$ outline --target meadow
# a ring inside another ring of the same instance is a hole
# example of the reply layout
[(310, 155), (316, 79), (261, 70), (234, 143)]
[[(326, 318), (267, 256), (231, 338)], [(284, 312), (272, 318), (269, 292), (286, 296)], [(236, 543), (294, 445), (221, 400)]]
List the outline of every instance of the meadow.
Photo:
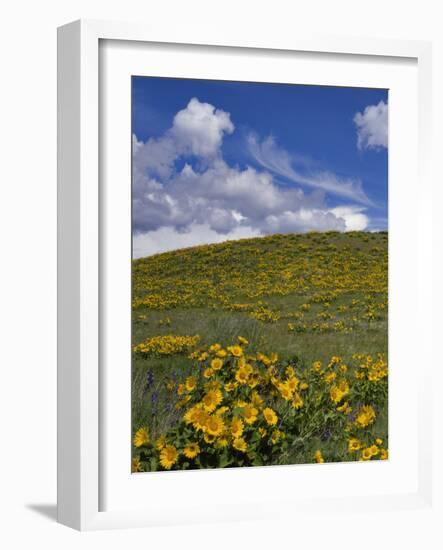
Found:
[(388, 430), (387, 407), (388, 392), (387, 339), (388, 301), (388, 233), (328, 232), (270, 236), (201, 246), (164, 253), (133, 261), (133, 352), (132, 381), (133, 471), (138, 471), (383, 459), (388, 458)]

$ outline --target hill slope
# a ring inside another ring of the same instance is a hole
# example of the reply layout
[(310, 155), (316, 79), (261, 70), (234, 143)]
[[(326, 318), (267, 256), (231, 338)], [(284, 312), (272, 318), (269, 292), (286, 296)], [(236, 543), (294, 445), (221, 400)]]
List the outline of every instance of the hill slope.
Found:
[[(287, 348), (311, 359), (312, 336), (334, 334), (335, 345), (342, 348), (336, 336), (345, 334), (349, 351), (353, 351), (355, 339), (362, 343), (359, 351), (374, 351), (371, 341), (376, 337), (378, 351), (386, 351), (387, 285), (387, 233), (312, 233), (300, 235), (278, 235), (202, 246), (165, 253), (133, 261), (134, 344), (151, 335), (169, 332), (192, 334), (203, 332), (202, 338), (233, 337), (235, 325), (253, 338), (260, 334), (264, 339), (281, 340), (282, 332), (290, 335), (283, 339), (305, 340), (305, 349), (286, 343), (279, 352), (284, 353)], [(220, 325), (226, 325), (227, 318), (233, 326), (225, 336)], [(318, 344), (327, 342), (328, 337), (319, 339)]]
[[(184, 249), (135, 260), (133, 264), (133, 427), (147, 425), (157, 437), (178, 423), (179, 416), (171, 397), (171, 388), (190, 374), (197, 375), (195, 361), (188, 356), (195, 350), (210, 349), (214, 343), (228, 348), (240, 336), (248, 340), (248, 353), (278, 354), (279, 361), (295, 361), (301, 372), (317, 360), (327, 365), (334, 356), (349, 365), (387, 355), (388, 279), (388, 233), (333, 233), (276, 235)], [(378, 412), (377, 433), (387, 434), (387, 417), (384, 405)], [(305, 460), (302, 456), (292, 461)]]

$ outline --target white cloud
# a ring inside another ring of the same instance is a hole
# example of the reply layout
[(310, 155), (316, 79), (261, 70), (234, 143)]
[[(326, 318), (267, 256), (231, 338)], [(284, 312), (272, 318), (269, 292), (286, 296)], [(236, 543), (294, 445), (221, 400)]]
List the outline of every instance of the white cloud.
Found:
[(171, 227), (162, 227), (156, 230), (141, 234), (134, 235), (133, 240), (133, 258), (143, 257), (162, 252), (205, 244), (224, 242), (228, 240), (236, 240), (244, 238), (256, 237), (261, 234), (257, 229), (253, 229), (249, 227), (238, 227), (226, 234), (220, 234), (210, 228), (208, 224), (192, 224), (186, 233), (180, 233)]
[(269, 137), (259, 142), (256, 136), (250, 135), (248, 141), (250, 151), (253, 157), (259, 164), (273, 173), (289, 180), (295, 183), (314, 188), (364, 204), (370, 204), (370, 200), (364, 192), (360, 181), (340, 178), (333, 174), (328, 172), (320, 172), (308, 174), (302, 174), (295, 169), (293, 165), (293, 160), (288, 152), (277, 146), (273, 138)]
[(302, 208), (297, 211), (285, 211), (278, 215), (271, 215), (266, 217), (265, 222), (265, 227), (268, 233), (285, 233), (314, 231), (324, 231), (331, 230), (344, 231), (346, 227), (344, 219), (337, 216), (332, 212), (319, 209), (308, 209)]
[[(249, 166), (243, 169), (230, 166), (224, 161), (221, 151), (224, 135), (235, 131), (229, 114), (194, 98), (186, 107), (175, 115), (172, 126), (163, 136), (143, 142), (133, 136), (133, 208), (134, 256), (138, 257), (169, 249), (279, 232), (293, 232), (335, 230), (344, 231), (354, 227), (365, 227), (364, 207), (353, 205), (351, 201), (368, 204), (369, 200), (364, 193), (359, 182), (342, 180), (331, 174), (316, 174), (312, 176), (302, 176), (294, 171), (289, 154), (277, 147), (271, 138), (260, 143), (256, 140), (249, 143), (258, 161), (267, 171), (259, 170)], [(325, 204), (325, 191), (348, 198), (351, 203), (347, 207), (332, 209)], [(293, 182), (304, 184), (313, 189), (309, 193), (295, 186), (281, 186), (275, 180), (275, 174), (283, 175)], [(178, 159), (185, 160), (185, 165), (178, 169)]]
[(230, 119), (230, 114), (216, 108), (209, 104), (200, 102), (197, 98), (192, 98), (185, 109), (181, 110), (175, 115), (173, 125), (171, 132), (176, 141), (180, 151), (202, 157), (210, 157), (218, 154), (223, 139), (224, 133), (231, 134), (234, 130), (234, 126)]
[(170, 177), (176, 160), (181, 157), (193, 155), (202, 159), (219, 156), (224, 133), (233, 133), (234, 126), (230, 119), (230, 114), (220, 110), (207, 103), (199, 102), (197, 98), (192, 98), (185, 109), (180, 110), (175, 116), (172, 127), (163, 134), (159, 139), (151, 138), (144, 143), (133, 136), (133, 153), (134, 177), (136, 182), (140, 179), (144, 179), (148, 173), (153, 177), (166, 178)]
[(344, 221), (346, 231), (361, 231), (367, 229), (369, 224), (369, 219), (367, 215), (363, 213), (366, 209), (362, 207), (350, 206), (340, 206), (330, 210), (330, 212), (336, 216)]
[(388, 106), (384, 101), (380, 101), (377, 105), (371, 105), (366, 107), (362, 113), (355, 113), (354, 120), (357, 130), (357, 145), (359, 149), (379, 149), (388, 147)]

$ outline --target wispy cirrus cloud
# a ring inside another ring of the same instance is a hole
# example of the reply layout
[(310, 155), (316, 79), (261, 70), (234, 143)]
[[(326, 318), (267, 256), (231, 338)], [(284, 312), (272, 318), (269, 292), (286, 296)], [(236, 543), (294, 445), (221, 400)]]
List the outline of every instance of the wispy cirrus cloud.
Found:
[(253, 134), (248, 135), (248, 147), (250, 153), (257, 163), (274, 174), (284, 178), (296, 184), (310, 187), (369, 206), (373, 204), (364, 191), (360, 180), (354, 179), (343, 179), (330, 172), (323, 171), (313, 172), (303, 174), (294, 167), (294, 159), (289, 152), (278, 146), (274, 138), (270, 136), (261, 141)]

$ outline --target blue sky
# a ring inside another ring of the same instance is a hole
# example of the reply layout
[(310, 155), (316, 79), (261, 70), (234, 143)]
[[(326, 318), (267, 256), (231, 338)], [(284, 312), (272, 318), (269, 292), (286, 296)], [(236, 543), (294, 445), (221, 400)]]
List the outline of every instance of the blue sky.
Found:
[(140, 77), (133, 77), (132, 96), (133, 118), (133, 201), (134, 257), (143, 256), (171, 248), (277, 232), (339, 229), (379, 230), (387, 227), (388, 154), (387, 145), (388, 91), (378, 89), (350, 88)]

